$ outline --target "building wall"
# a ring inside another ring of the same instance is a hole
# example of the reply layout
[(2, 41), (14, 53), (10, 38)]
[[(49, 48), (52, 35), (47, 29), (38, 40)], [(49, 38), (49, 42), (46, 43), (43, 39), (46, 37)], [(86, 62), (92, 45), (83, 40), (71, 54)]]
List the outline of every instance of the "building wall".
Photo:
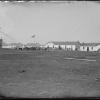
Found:
[(2, 46), (2, 48), (15, 48), (17, 46), (11, 45), (13, 46), (9, 45), (5, 45), (7, 46)]
[(76, 48), (76, 46), (74, 45), (72, 45), (72, 50), (75, 50)]
[(96, 51), (95, 48), (97, 46), (92, 46), (88, 49), (91, 51)]
[(49, 47), (53, 48), (54, 46), (54, 44), (52, 43), (47, 43), (45, 46), (45, 47)]
[(54, 48), (59, 48), (59, 45), (54, 45)]
[(63, 49), (66, 50), (75, 50), (76, 46), (75, 45), (56, 45), (52, 43), (48, 43), (44, 46), (46, 47), (55, 48), (59, 48), (59, 46)]
[(61, 48), (65, 50), (75, 50), (76, 46), (74, 45), (61, 45)]
[(71, 45), (66, 45), (66, 49), (71, 49)]
[(74, 45), (66, 45), (66, 49), (69, 50), (75, 50), (76, 46)]
[(2, 46), (2, 48), (11, 48), (11, 46)]
[[(96, 51), (100, 49), (100, 45), (96, 46), (82, 46), (78, 45), (78, 48), (77, 45), (60, 45), (61, 48), (65, 50), (73, 50), (73, 51), (77, 49), (76, 48), (78, 49), (76, 50), (82, 51)], [(59, 48), (59, 45), (55, 45), (54, 43), (48, 43), (44, 46), (46, 47), (55, 48), (53, 49), (58, 48)]]
[(80, 46), (80, 51), (88, 51), (89, 48), (89, 51), (97, 51), (97, 47), (95, 46)]

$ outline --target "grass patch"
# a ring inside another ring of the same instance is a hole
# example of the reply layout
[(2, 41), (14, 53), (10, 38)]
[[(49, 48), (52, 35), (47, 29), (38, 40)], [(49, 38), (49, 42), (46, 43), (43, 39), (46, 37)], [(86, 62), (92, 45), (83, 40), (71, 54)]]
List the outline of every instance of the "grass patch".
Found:
[[(100, 81), (95, 81), (95, 78), (99, 78), (100, 68), (100, 62), (99, 60), (100, 54), (95, 52), (90, 52), (64, 51), (60, 50), (56, 51), (28, 51), (8, 50), (0, 50), (0, 77), (1, 83), (3, 83), (5, 87), (2, 87), (5, 89), (6, 87), (7, 91), (13, 92), (16, 89), (18, 89), (18, 91), (16, 90), (15, 94), (17, 94), (21, 91), (22, 94), (20, 95), (24, 95), (23, 90), (27, 96), (27, 88), (31, 96), (31, 92), (34, 93), (34, 89), (35, 87), (35, 93), (38, 93), (36, 92), (37, 90), (41, 91), (45, 91), (44, 90), (48, 91), (49, 95), (53, 95), (52, 92), (53, 91), (59, 93), (56, 91), (60, 91), (59, 94), (63, 95), (65, 92), (62, 91), (67, 91), (67, 89), (73, 94), (75, 93), (75, 89), (79, 88), (79, 90), (77, 93), (78, 95), (78, 93), (82, 94), (85, 90), (86, 93), (88, 90), (86, 90), (87, 88), (92, 91), (98, 91), (99, 91), (100, 87), (98, 86), (94, 85), (94, 83), (98, 83), (98, 85)], [(94, 58), (99, 61), (95, 62), (87, 62), (72, 60), (64, 60), (64, 58), (68, 58), (68, 57), (72, 58), (74, 57), (80, 59), (84, 59), (88, 57), (96, 57)], [(10, 91), (10, 86), (8, 89), (7, 84), (10, 83), (17, 83), (18, 85), (11, 87), (12, 91)], [(24, 82), (25, 83), (29, 84), (25, 86), (24, 86)], [(93, 86), (94, 87), (89, 87), (90, 85), (91, 83)], [(22, 83), (23, 83), (21, 86), (19, 84)], [(97, 90), (97, 86), (98, 88), (98, 90)], [(82, 92), (82, 93), (79, 92), (83, 91)], [(42, 80), (42, 84), (41, 82)], [(83, 87), (84, 85), (84, 89)], [(70, 90), (69, 88), (70, 86)]]

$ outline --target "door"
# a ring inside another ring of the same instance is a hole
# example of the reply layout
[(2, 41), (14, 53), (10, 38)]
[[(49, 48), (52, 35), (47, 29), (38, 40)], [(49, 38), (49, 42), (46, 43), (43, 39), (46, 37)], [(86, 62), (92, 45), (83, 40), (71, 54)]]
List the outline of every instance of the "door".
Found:
[(87, 47), (87, 53), (89, 51), (89, 47)]

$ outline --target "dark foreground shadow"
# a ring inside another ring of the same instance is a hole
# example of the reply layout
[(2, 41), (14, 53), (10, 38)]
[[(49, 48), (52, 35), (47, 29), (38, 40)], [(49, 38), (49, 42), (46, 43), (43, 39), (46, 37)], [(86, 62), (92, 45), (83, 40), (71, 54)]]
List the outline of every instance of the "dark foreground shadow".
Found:
[(7, 96), (4, 94), (0, 94), (0, 100), (21, 100), (19, 99), (23, 100), (27, 99), (25, 100), (35, 100), (33, 99), (37, 100), (42, 99), (40, 100), (51, 99), (57, 99), (57, 100), (61, 99), (62, 100), (62, 99), (67, 100), (80, 100), (78, 99), (85, 100), (83, 99), (88, 100), (100, 100), (100, 97), (72, 97), (66, 96), (56, 97), (52, 97), (46, 98), (48, 97), (44, 98), (46, 97), (14, 97), (16, 96), (13, 97)]

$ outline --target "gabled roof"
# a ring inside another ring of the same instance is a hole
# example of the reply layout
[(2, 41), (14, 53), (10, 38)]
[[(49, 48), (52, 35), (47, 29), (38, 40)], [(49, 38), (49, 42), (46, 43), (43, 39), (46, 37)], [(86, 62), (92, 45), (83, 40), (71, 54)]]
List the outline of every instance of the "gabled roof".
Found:
[(80, 43), (80, 46), (96, 46), (100, 45), (100, 43)]
[(78, 41), (51, 41), (53, 42), (49, 42), (47, 43), (52, 43), (56, 45), (79, 45), (81, 43)]

